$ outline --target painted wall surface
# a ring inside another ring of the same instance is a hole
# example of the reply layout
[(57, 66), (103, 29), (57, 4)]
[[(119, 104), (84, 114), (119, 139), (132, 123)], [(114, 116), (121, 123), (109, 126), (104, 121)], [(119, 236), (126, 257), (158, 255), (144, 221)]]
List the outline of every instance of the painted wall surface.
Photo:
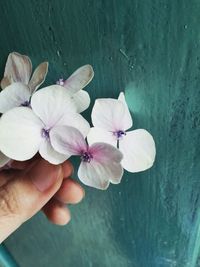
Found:
[(129, 105), (134, 117), (134, 128), (145, 128), (151, 132), (155, 138), (157, 146), (157, 156), (155, 165), (152, 169), (143, 173), (134, 174), (126, 173), (121, 184), (117, 186), (111, 186), (105, 193), (86, 187), (86, 196), (82, 204), (71, 208), (72, 220), (67, 227), (52, 226), (41, 213), (24, 225), (5, 242), (8, 249), (21, 267), (142, 267), (195, 267), (200, 266), (198, 259), (200, 244), (200, 147), (199, 143), (200, 133), (200, 0), (80, 0), (44, 0), (40, 1), (18, 0), (7, 0), (1, 4), (0, 27), (1, 31), (0, 52), (0, 69), (2, 74), (7, 55), (13, 50), (29, 55), (36, 66), (43, 60), (49, 60), (50, 68), (48, 82), (54, 82), (60, 77), (66, 77), (79, 66), (88, 63), (93, 65), (95, 72), (95, 80), (88, 86), (93, 102), (96, 97), (116, 97), (124, 88)]

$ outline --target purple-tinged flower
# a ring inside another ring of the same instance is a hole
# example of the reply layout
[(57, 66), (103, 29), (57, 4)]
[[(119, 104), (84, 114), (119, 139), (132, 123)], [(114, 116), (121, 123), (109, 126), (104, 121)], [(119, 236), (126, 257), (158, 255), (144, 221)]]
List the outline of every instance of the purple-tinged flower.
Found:
[(84, 138), (84, 137), (78, 129), (71, 127), (62, 126), (52, 129), (52, 145), (54, 149), (63, 154), (69, 156), (73, 155), (80, 156), (81, 162), (78, 172), (78, 176), (81, 181), (85, 184), (89, 186), (94, 187), (98, 189), (106, 189), (109, 185), (110, 182), (114, 184), (120, 183), (123, 173), (123, 169), (120, 163), (122, 159), (122, 154), (119, 150), (112, 146), (108, 144), (104, 143), (96, 143), (90, 146), (88, 146)]
[(155, 158), (156, 151), (155, 146), (154, 140), (150, 133), (143, 129), (139, 129), (131, 131), (126, 131), (132, 127), (132, 119), (123, 93), (120, 93), (118, 100), (116, 99), (97, 99), (93, 108), (92, 113), (92, 122), (94, 126), (90, 131), (87, 138), (90, 145), (91, 144), (97, 142), (104, 142), (112, 144), (114, 146), (119, 148), (123, 155), (122, 166), (127, 170), (131, 172), (136, 172), (143, 171), (149, 168), (153, 165)]
[(30, 159), (39, 151), (40, 155), (45, 159), (51, 163), (56, 164), (63, 162), (67, 159), (67, 156), (57, 152), (52, 146), (52, 130), (59, 126), (65, 125), (79, 128), (83, 135), (86, 136), (90, 128), (88, 122), (79, 114), (75, 112), (76, 108), (72, 102), (69, 96), (66, 92), (65, 88), (57, 85), (53, 85), (42, 89), (34, 93), (31, 99), (31, 105), (32, 109), (25, 107), (18, 107), (10, 110), (2, 115), (0, 119), (0, 150), (8, 157), (12, 159), (21, 161)]
[(32, 69), (32, 65), (31, 60), (27, 56), (14, 52), (9, 54), (6, 65), (4, 73), (4, 77), (1, 82), (2, 91), (0, 94), (0, 113), (4, 113), (9, 110), (15, 107), (24, 106), (30, 106), (30, 97), (44, 81), (46, 77), (48, 70), (48, 62), (44, 62), (39, 65), (35, 70), (31, 78)]
[(77, 107), (77, 112), (80, 113), (87, 109), (88, 108), (90, 103), (90, 99), (89, 95), (86, 91), (82, 90), (92, 79), (94, 76), (94, 72), (92, 66), (88, 65), (84, 65), (76, 70), (67, 80), (62, 79), (62, 78), (57, 81), (57, 84), (62, 86), (66, 88), (73, 101)]

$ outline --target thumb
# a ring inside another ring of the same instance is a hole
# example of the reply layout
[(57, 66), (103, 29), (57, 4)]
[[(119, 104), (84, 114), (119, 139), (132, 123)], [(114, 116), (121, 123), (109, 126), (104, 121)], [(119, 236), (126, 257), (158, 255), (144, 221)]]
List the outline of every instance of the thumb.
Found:
[(56, 193), (60, 187), (62, 182), (63, 177), (62, 172), (62, 167), (58, 165), (53, 165), (42, 159), (30, 169), (27, 173), (20, 176), (17, 172), (13, 170), (12, 176), (15, 178), (10, 179), (8, 183), (3, 185), (0, 189), (0, 243), (23, 223), (39, 211), (52, 197)]

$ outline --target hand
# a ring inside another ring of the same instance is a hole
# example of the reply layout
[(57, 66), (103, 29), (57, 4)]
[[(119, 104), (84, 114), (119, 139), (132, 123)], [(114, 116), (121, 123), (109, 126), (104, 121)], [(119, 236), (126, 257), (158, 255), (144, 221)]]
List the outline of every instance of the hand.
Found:
[(73, 167), (71, 163), (67, 161), (61, 165), (53, 165), (42, 159), (35, 159), (25, 162), (20, 162), (12, 161), (10, 170), (4, 170), (0, 172), (0, 243), (6, 238), (22, 224), (42, 209), (49, 220), (56, 224), (63, 225), (67, 224), (70, 219), (70, 213), (65, 204), (69, 203), (74, 204), (80, 202), (84, 195), (84, 191), (81, 186), (70, 178), (73, 171)]

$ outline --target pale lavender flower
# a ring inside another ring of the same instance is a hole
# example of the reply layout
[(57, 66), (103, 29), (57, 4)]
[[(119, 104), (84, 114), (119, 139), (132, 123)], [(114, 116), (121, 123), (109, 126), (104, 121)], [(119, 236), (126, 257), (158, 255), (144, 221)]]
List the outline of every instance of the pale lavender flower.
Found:
[(52, 129), (52, 137), (52, 145), (54, 149), (68, 157), (75, 155), (80, 157), (81, 163), (78, 172), (78, 176), (81, 181), (86, 185), (100, 189), (106, 189), (109, 185), (109, 183), (117, 184), (120, 183), (123, 173), (123, 169), (120, 163), (122, 159), (122, 154), (119, 150), (112, 146), (108, 144), (104, 143), (96, 143), (90, 146), (88, 146), (83, 136), (79, 130), (73, 127), (61, 126)]
[(83, 135), (86, 136), (89, 130), (89, 124), (80, 114), (76, 113), (76, 109), (65, 89), (58, 85), (54, 85), (42, 89), (34, 93), (31, 99), (31, 109), (27, 107), (18, 107), (10, 110), (2, 115), (0, 122), (0, 150), (8, 157), (12, 159), (21, 161), (30, 159), (39, 151), (41, 156), (48, 161), (54, 164), (58, 164), (65, 161), (67, 159), (66, 155), (61, 154), (54, 150), (51, 143), (51, 134), (53, 129), (59, 126), (65, 125), (79, 128)]
[(127, 170), (131, 172), (136, 172), (143, 171), (149, 168), (153, 165), (155, 158), (156, 151), (154, 142), (153, 138), (150, 133), (143, 129), (139, 129), (131, 131), (126, 131), (132, 127), (132, 119), (123, 93), (121, 93), (118, 99), (97, 99), (93, 108), (92, 113), (92, 122), (94, 126), (90, 131), (87, 138), (89, 143), (90, 144), (97, 142), (105, 142), (119, 148), (123, 155), (122, 166)]

